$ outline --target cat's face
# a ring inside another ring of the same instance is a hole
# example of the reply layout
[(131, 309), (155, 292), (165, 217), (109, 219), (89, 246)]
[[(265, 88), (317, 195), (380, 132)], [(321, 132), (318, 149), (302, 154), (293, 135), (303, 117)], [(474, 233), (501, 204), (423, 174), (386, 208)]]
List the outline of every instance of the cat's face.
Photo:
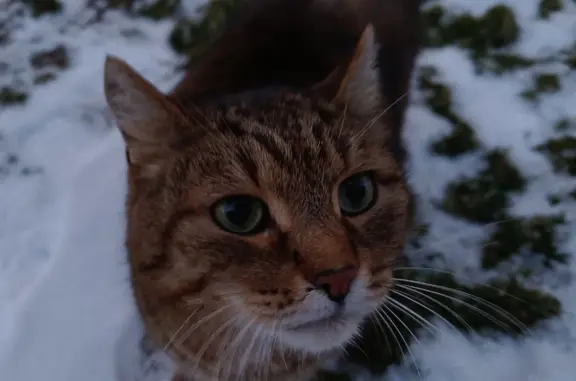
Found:
[[(200, 309), (222, 317), (220, 321), (245, 330), (247, 335), (261, 335), (290, 348), (318, 353), (344, 345), (357, 333), (360, 323), (384, 301), (392, 282), (391, 270), (401, 253), (407, 222), (408, 196), (401, 165), (395, 159), (390, 146), (385, 114), (353, 102), (351, 90), (341, 86), (336, 98), (323, 100), (311, 94), (276, 91), (229, 98), (186, 110), (159, 94), (144, 94), (149, 90), (133, 72), (122, 74), (126, 67), (117, 61), (109, 61), (107, 90), (109, 101), (123, 129), (130, 164), (127, 238), (135, 289), (142, 310), (151, 313), (166, 338), (171, 337), (188, 316), (193, 316)], [(148, 113), (135, 118), (129, 102), (145, 106)], [(141, 133), (142, 125), (157, 125)]]
[(218, 300), (218, 304), (231, 306), (230, 312), (246, 323), (254, 319), (272, 335), (275, 330), (283, 342), (291, 346), (320, 350), (346, 341), (355, 332), (360, 321), (383, 301), (391, 282), (391, 265), (398, 256), (406, 224), (407, 193), (401, 170), (385, 147), (386, 143), (381, 127), (361, 133), (369, 120), (358, 119), (334, 105), (311, 104), (304, 98), (283, 99), (253, 107), (230, 106), (219, 113), (205, 114), (206, 126), (213, 131), (176, 155), (157, 185), (159, 193), (133, 205), (134, 223), (143, 224), (137, 209), (163, 203), (169, 219), (162, 228), (166, 237), (163, 249), (171, 262), (180, 264), (178, 269), (167, 267), (161, 276), (186, 278), (188, 272), (204, 269), (199, 275), (203, 285), (182, 299), (202, 294)]

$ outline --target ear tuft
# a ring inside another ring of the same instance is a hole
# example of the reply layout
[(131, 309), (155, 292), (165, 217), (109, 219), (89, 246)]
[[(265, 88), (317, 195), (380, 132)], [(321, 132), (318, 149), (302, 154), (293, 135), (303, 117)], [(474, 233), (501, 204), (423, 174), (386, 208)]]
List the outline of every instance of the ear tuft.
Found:
[(375, 36), (374, 28), (370, 23), (363, 32), (358, 42), (353, 56), (340, 83), (336, 98), (345, 103), (351, 108), (361, 113), (372, 113), (382, 107), (382, 100), (379, 74), (377, 66), (378, 47)]

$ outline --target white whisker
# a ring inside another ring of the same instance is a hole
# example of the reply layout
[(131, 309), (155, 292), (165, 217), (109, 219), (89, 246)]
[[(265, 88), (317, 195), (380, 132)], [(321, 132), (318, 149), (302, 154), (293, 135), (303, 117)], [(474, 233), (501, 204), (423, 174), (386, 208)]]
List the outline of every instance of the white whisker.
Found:
[[(386, 312), (379, 308), (376, 311), (377, 315), (381, 318), (383, 322), (386, 326), (388, 330), (386, 331), (391, 333), (395, 342), (396, 342), (398, 348), (399, 348), (403, 358), (405, 357), (404, 347), (400, 343), (397, 336), (397, 332), (399, 334), (406, 347), (408, 347), (407, 341), (403, 338), (402, 334), (393, 322), (391, 322)], [(412, 357), (413, 361), (415, 361), (413, 355)], [(392, 350), (390, 353), (393, 354)]]
[(166, 352), (174, 342), (179, 334), (190, 321), (193, 317), (202, 307), (200, 307), (196, 309), (191, 313), (188, 316), (180, 326), (171, 337), (162, 350)]
[[(400, 332), (397, 326), (392, 322), (393, 325), (396, 329), (405, 345), (407, 350), (411, 357), (414, 365), (418, 374), (419, 378), (422, 379), (421, 373), (414, 356), (407, 341)], [(416, 342), (421, 346), (423, 346), (411, 329), (392, 311), (389, 307), (384, 304), (382, 307), (386, 309), (389, 312), (405, 327)]]
[[(450, 313), (471, 332), (475, 332), (474, 331), (471, 326), (458, 314), (450, 308), (444, 304), (428, 295), (420, 291), (414, 289), (408, 286), (397, 284), (396, 283), (395, 287), (401, 288), (409, 291), (426, 298), (430, 300), (446, 310), (446, 311)], [(419, 302), (405, 293), (401, 292), (397, 290), (391, 290), (394, 292), (421, 306), (433, 314), (447, 324), (453, 328), (457, 330), (456, 327), (441, 315), (432, 309)]]
[[(494, 304), (476, 296), (466, 292), (439, 285), (430, 284), (418, 281), (403, 279), (396, 279), (397, 282), (402, 282), (422, 285), (423, 286), (442, 290), (452, 292), (456, 294), (470, 299), (490, 308), (505, 317), (520, 330), (530, 332), (529, 328), (515, 317), (500, 307)], [(435, 291), (423, 287), (409, 286), (414, 289), (443, 297), (466, 306), (472, 310), (477, 312), (488, 319), (495, 324), (506, 330), (510, 330), (510, 327), (501, 320), (499, 320), (477, 307), (461, 299)]]
[[(425, 267), (414, 267), (411, 266), (407, 267), (398, 267), (394, 270), (419, 271), (426, 271), (449, 275), (456, 277), (456, 276), (460, 276), (469, 281), (473, 280), (469, 277), (459, 274), (458, 275), (453, 272), (447, 270), (437, 269)], [(481, 286), (492, 290), (497, 291), (517, 301), (530, 305), (530, 303), (507, 292), (500, 288), (487, 284), (481, 284)], [(429, 283), (422, 282), (422, 284), (427, 284)], [(457, 291), (464, 292), (459, 290)]]
[[(422, 324), (422, 325), (429, 333), (434, 334), (434, 330), (429, 327), (431, 327), (437, 330), (441, 330), (423, 317), (408, 307), (404, 305), (398, 301), (390, 298), (386, 301), (396, 307), (398, 309), (404, 312), (415, 321)], [(391, 291), (397, 294), (401, 295), (396, 289)]]
[(198, 321), (193, 325), (190, 328), (186, 329), (183, 335), (175, 341), (177, 345), (182, 345), (191, 335), (195, 330), (215, 317), (220, 314), (227, 309), (231, 307), (231, 305), (225, 305), (207, 315)]
[(362, 138), (369, 129), (384, 115), (399, 102), (408, 95), (407, 91), (387, 107), (379, 114), (367, 123), (358, 133), (353, 136), (347, 146), (354, 144), (357, 140)]

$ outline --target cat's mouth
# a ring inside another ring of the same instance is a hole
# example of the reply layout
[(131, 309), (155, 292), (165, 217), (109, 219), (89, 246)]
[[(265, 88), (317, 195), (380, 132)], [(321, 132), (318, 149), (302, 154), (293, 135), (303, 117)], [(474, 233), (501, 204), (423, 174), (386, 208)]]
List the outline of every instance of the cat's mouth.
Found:
[(347, 342), (358, 333), (359, 327), (362, 320), (361, 318), (342, 311), (336, 311), (333, 314), (316, 319), (296, 323), (292, 323), (283, 327), (279, 339), (295, 349), (303, 349), (314, 352), (321, 352), (340, 347)]
[(297, 324), (293, 324), (286, 327), (286, 331), (292, 331), (296, 332), (325, 327), (327, 328), (334, 325), (343, 324), (347, 320), (345, 316), (339, 312), (333, 313), (333, 315), (315, 320), (310, 321)]

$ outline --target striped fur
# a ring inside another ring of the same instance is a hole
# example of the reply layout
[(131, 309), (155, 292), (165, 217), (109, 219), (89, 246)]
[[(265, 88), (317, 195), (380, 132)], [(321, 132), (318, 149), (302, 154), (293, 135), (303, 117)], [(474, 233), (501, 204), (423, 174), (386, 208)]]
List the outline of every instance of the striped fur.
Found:
[[(390, 97), (401, 88), (406, 91), (415, 50), (411, 44), (399, 59), (407, 60), (397, 87), (383, 84), (394, 64), (382, 64), (382, 49), (397, 37), (384, 35), (385, 18), (394, 20), (394, 14), (385, 14), (368, 28), (367, 9), (380, 1), (383, 7), (404, 15), (403, 6), (392, 7), (389, 0), (358, 0), (358, 9), (340, 1), (268, 0), (302, 16), (312, 11), (310, 7), (328, 7), (324, 13), (315, 8), (318, 25), (302, 24), (303, 32), (313, 34), (315, 28), (327, 29), (334, 13), (349, 26), (347, 38), (325, 70), (296, 83), (279, 73), (274, 77), (255, 79), (253, 72), (237, 71), (238, 79), (228, 74), (232, 67), (205, 64), (212, 59), (222, 64), (229, 52), (244, 22), (276, 17), (257, 0), (206, 56), (171, 94), (163, 95), (118, 58), (107, 59), (105, 85), (107, 99), (126, 142), (128, 164), (127, 241), (135, 298), (149, 333), (176, 361), (180, 370), (175, 380), (306, 380), (312, 376), (323, 359), (340, 355), (343, 347), (358, 334), (360, 323), (384, 301), (391, 284), (391, 269), (400, 258), (408, 223), (409, 193), (405, 182), (398, 138), (403, 113), (392, 112)], [(245, 237), (223, 231), (211, 218), (211, 207), (223, 197), (241, 194), (261, 198), (270, 210), (271, 221), (266, 231)], [(307, 329), (303, 321), (317, 321), (333, 308), (332, 303), (310, 284), (309, 275), (351, 266), (359, 270), (341, 315), (328, 323)], [(368, 170), (374, 174), (378, 197), (372, 208), (357, 217), (342, 216), (337, 201), (338, 185), (350, 175)], [(268, 73), (274, 73), (274, 59), (270, 60)], [(417, 26), (417, 11), (410, 21)], [(297, 28), (297, 17), (289, 27)], [(253, 78), (248, 84), (242, 78)]]

